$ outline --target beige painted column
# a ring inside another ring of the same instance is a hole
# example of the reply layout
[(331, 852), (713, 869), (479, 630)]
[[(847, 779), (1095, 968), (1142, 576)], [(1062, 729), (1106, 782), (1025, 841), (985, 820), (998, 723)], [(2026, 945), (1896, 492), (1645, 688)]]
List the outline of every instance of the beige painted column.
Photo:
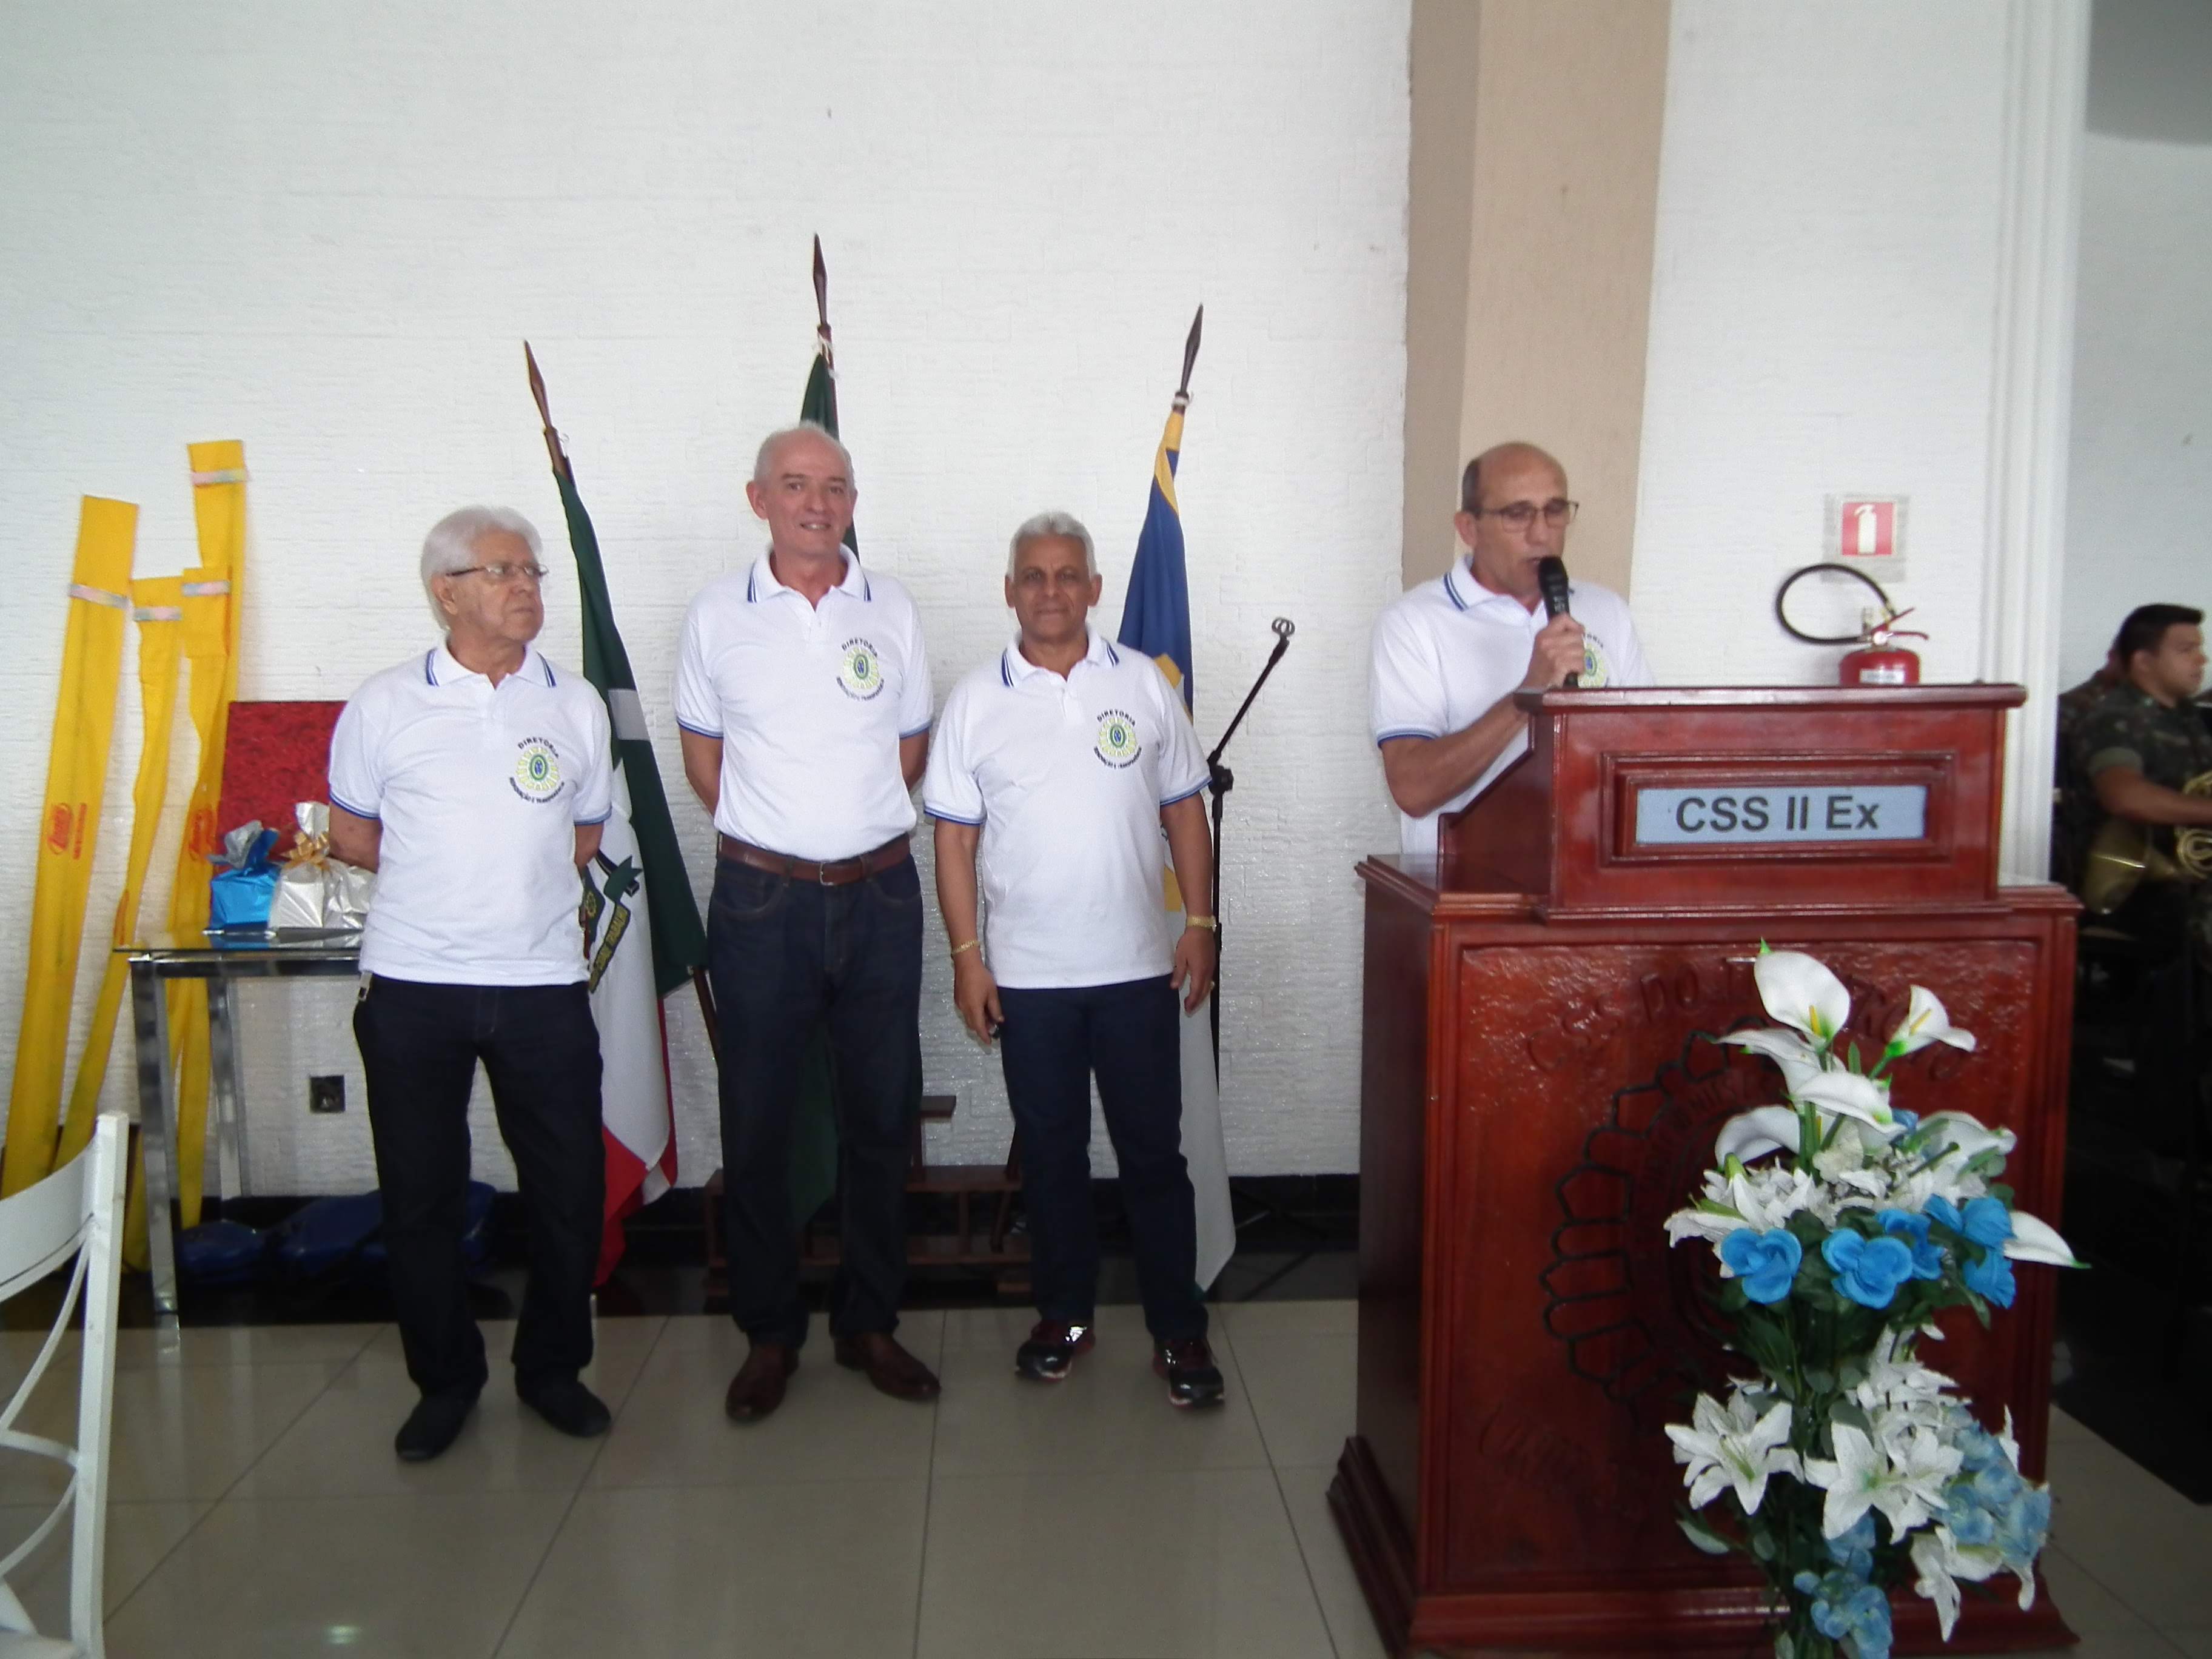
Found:
[(1575, 572), (1624, 592), (1629, 587), (1671, 0), (1413, 0), (1410, 43), (1412, 102), (1403, 574), (1407, 586), (1443, 571), (1457, 547), (1450, 525), (1460, 469), (1468, 456), (1506, 438), (1534, 441), (1560, 457), (1583, 512), (1570, 538), (1569, 561)]

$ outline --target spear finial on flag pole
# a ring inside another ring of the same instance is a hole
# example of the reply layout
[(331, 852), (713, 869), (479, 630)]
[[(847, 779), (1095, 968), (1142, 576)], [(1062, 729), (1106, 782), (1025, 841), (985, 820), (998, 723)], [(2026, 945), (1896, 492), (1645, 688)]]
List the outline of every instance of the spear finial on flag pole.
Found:
[(831, 331), (827, 315), (827, 274), (820, 239), (817, 234), (812, 240), (812, 274), (814, 289), (817, 304), (817, 338), (822, 356), (834, 370), (834, 356), (831, 342)]
[(1177, 408), (1187, 406), (1189, 397), (1189, 382), (1200, 343), (1203, 318), (1203, 304), (1198, 307), (1187, 341), (1182, 377), (1176, 399)]
[(553, 469), (557, 477), (567, 480), (570, 475), (569, 464), (550, 419), (545, 386), (529, 343), (526, 339), (524, 343), (528, 380), (536, 406), (540, 415), (544, 435)]

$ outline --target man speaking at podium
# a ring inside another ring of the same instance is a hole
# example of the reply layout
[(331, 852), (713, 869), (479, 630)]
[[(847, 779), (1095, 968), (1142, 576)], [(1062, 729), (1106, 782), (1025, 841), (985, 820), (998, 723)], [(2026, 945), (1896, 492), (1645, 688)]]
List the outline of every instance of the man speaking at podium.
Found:
[(1651, 677), (1626, 602), (1609, 590), (1578, 580), (1569, 586), (1567, 610), (1548, 615), (1538, 574), (1546, 558), (1561, 557), (1576, 507), (1559, 463), (1532, 444), (1509, 441), (1480, 453), (1465, 467), (1455, 529), (1469, 551), (1444, 575), (1411, 588), (1377, 618), (1373, 635), (1370, 717), (1392, 799), (1401, 812), (1401, 850), (1406, 855), (1436, 856), (1439, 817), (1463, 807), (1527, 748), (1527, 719), (1510, 700), (1519, 690), (1561, 686), (1571, 673), (1581, 689), (1649, 686)]

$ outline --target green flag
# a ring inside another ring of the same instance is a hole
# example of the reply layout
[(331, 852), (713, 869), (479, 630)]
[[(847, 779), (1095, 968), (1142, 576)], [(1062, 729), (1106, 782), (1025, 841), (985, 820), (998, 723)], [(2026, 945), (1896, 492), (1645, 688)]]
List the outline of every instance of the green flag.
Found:
[[(793, 1215), (803, 1223), (815, 1215), (835, 1192), (837, 1184), (838, 1143), (833, 1099), (834, 1080), (826, 1026), (817, 1026), (803, 1062), (799, 1110), (793, 1127), (791, 1188)], [(799, 419), (818, 423), (833, 436), (838, 435), (838, 419), (830, 329), (826, 315), (826, 270), (817, 236), (813, 245), (813, 275), (818, 315), (817, 349), (802, 398)], [(857, 536), (849, 523), (843, 543), (857, 555)]]
[(630, 818), (644, 867), (656, 991), (661, 997), (686, 981), (708, 957), (704, 930), (685, 869), (627, 652), (616, 624), (594, 527), (575, 488), (571, 468), (550, 423), (542, 377), (526, 343), (530, 384), (542, 419), (574, 553), (582, 598), (583, 672), (609, 704), (617, 760), (629, 784)]

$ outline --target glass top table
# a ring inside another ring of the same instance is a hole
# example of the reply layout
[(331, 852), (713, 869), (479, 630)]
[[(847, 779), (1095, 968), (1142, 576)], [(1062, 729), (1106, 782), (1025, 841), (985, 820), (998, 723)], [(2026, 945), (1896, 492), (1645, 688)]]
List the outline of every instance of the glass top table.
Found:
[(117, 950), (131, 967), (137, 1079), (146, 1183), (149, 1265), (157, 1321), (173, 1324), (178, 1310), (174, 1233), (178, 1223), (174, 1100), (167, 983), (182, 981), (208, 981), (209, 1048), (220, 1187), (227, 1195), (242, 1192), (243, 1086), (237, 1040), (236, 983), (240, 979), (350, 976), (359, 973), (359, 931), (256, 930), (151, 934)]

